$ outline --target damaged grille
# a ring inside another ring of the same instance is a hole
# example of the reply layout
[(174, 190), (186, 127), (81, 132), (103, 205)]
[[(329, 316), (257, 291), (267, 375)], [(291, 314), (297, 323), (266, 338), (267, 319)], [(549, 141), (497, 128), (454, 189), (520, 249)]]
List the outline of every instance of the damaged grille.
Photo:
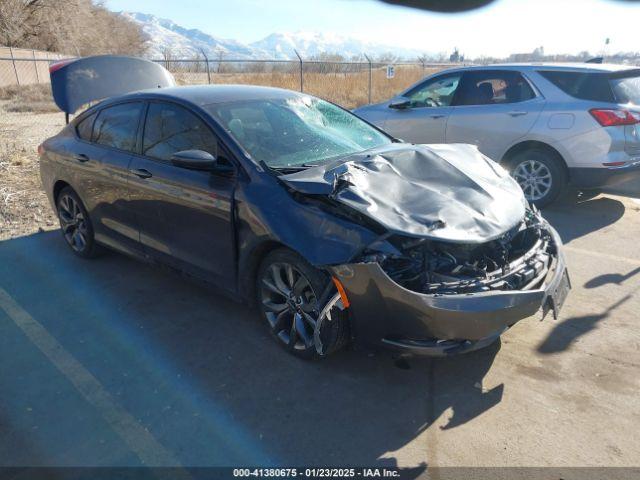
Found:
[(551, 235), (538, 215), (529, 210), (521, 223), (497, 239), (483, 244), (455, 244), (422, 239), (414, 239), (395, 237), (389, 239), (403, 254), (399, 256), (371, 253), (365, 256), (365, 261), (375, 261), (397, 283), (407, 289), (421, 293), (434, 294), (456, 294), (503, 290), (527, 290), (539, 287), (544, 281), (556, 252), (556, 248)]

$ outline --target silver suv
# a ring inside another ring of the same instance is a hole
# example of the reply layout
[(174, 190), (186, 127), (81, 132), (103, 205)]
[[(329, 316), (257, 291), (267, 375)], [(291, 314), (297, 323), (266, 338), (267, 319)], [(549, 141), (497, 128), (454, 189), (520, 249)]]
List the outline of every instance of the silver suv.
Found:
[(541, 207), (554, 200), (568, 183), (580, 188), (599, 188), (616, 183), (640, 172), (640, 69), (636, 67), (598, 64), (553, 64), (537, 63), (463, 67), (439, 72), (422, 80), (391, 100), (355, 109), (355, 113), (397, 137), (412, 143), (467, 143), (476, 145), (482, 153), (506, 166), (522, 188), (528, 200)]

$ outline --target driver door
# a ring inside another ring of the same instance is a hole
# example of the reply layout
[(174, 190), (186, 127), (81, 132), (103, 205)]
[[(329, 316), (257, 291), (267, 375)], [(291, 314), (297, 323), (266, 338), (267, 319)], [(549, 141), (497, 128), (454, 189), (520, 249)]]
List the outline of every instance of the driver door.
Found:
[(457, 89), (462, 73), (456, 72), (442, 75), (428, 79), (410, 90), (397, 99), (398, 101), (409, 100), (404, 108), (390, 108), (390, 113), (386, 119), (384, 129), (394, 136), (407, 142), (427, 144), (444, 143), (447, 121), (451, 111), (451, 103)]
[(190, 149), (203, 150), (217, 157), (219, 163), (231, 163), (225, 150), (207, 124), (196, 114), (183, 106), (167, 102), (151, 101), (149, 105), (144, 123), (142, 147), (130, 164), (131, 204), (136, 214), (140, 240), (147, 256), (157, 261), (220, 286), (232, 289), (235, 285), (235, 265), (233, 225), (233, 197), (237, 178), (235, 173), (192, 170), (173, 165), (170, 160), (173, 153)]

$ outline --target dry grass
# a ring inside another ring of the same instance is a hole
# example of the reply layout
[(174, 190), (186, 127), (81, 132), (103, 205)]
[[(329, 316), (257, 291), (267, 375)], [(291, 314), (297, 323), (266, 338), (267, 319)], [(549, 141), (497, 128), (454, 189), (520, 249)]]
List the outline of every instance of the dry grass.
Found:
[[(351, 109), (368, 103), (368, 89), (369, 77), (367, 71), (352, 73), (305, 73), (303, 77), (303, 84), (305, 92), (334, 102), (344, 107)], [(390, 98), (427, 75), (434, 73), (437, 69), (423, 69), (419, 67), (406, 66), (396, 68), (396, 76), (392, 79), (387, 79), (385, 69), (374, 69), (372, 73), (372, 102), (377, 102)], [(295, 90), (300, 90), (300, 80), (298, 71), (293, 69), (289, 72), (255, 73), (228, 73), (212, 74), (212, 84), (246, 84), (271, 86)], [(179, 72), (174, 74), (178, 83), (183, 85), (207, 83), (207, 73), (199, 73)]]
[(3, 109), (8, 112), (17, 112), (50, 113), (59, 111), (52, 99), (50, 84), (35, 84), (19, 86), (15, 85), (0, 88), (0, 100), (8, 100)]
[(39, 168), (37, 152), (37, 145), (43, 140), (60, 130), (64, 121), (61, 113), (47, 114), (20, 113), (6, 111), (11, 102), (0, 100), (0, 241), (11, 238), (57, 227), (57, 221), (40, 184)]

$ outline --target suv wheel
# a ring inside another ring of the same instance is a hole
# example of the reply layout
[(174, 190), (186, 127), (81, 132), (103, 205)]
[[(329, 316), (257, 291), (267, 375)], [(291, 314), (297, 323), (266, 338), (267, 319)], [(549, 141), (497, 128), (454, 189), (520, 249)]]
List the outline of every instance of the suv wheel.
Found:
[(565, 170), (556, 157), (543, 149), (530, 149), (514, 155), (510, 160), (509, 165), (511, 174), (521, 187), (527, 200), (539, 207), (543, 207), (554, 201), (565, 187), (567, 182), (567, 176)]

